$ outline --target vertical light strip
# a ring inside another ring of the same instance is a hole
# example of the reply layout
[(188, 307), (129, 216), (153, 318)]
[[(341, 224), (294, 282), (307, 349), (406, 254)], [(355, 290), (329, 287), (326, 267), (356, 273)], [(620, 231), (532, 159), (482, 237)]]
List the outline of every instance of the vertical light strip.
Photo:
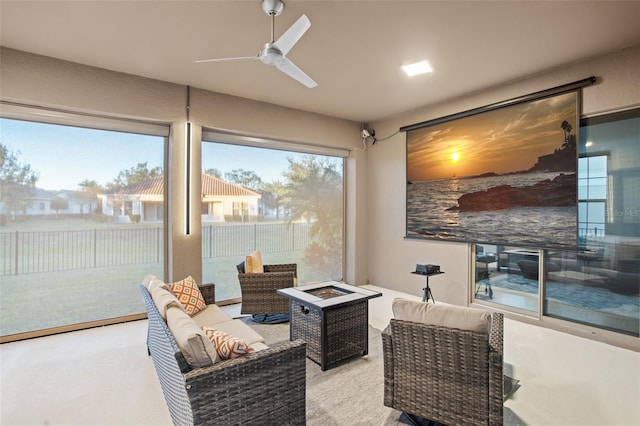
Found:
[(190, 86), (187, 86), (186, 120), (185, 129), (185, 166), (184, 164), (185, 173), (185, 234), (190, 235), (191, 231), (190, 227), (191, 223), (191, 153), (192, 149), (191, 145), (192, 139), (192, 135), (190, 119)]

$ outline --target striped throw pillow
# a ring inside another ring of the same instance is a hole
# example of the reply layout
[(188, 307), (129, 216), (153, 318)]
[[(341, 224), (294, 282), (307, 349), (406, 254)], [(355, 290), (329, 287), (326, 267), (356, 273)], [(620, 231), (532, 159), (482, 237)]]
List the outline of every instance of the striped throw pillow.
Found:
[(209, 327), (203, 326), (202, 329), (214, 346), (220, 358), (224, 360), (238, 357), (255, 351), (254, 349), (249, 347), (247, 343), (240, 339), (222, 331), (214, 329)]

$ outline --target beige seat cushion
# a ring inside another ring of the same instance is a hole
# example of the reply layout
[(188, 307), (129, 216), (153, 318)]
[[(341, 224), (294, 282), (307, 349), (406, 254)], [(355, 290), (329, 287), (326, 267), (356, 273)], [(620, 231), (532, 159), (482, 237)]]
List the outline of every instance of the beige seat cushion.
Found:
[(248, 345), (256, 352), (262, 350), (269, 348), (268, 347), (265, 343), (261, 342), (255, 342), (255, 343)]
[(250, 327), (240, 320), (235, 319), (233, 320), (216, 324), (214, 328), (225, 332), (241, 339), (249, 345), (258, 342), (265, 342), (264, 338)]
[(264, 273), (264, 268), (262, 260), (260, 251), (256, 250), (248, 255), (245, 259), (245, 273)]
[(209, 366), (220, 360), (216, 350), (210, 340), (204, 332), (186, 312), (174, 306), (167, 308), (167, 324), (180, 350), (188, 363), (192, 368), (196, 368)]
[(473, 331), (488, 334), (490, 326), (491, 316), (490, 312), (477, 309), (440, 303), (427, 303), (401, 299), (394, 299), (392, 307), (396, 319), (465, 330)]
[(204, 310), (199, 312), (192, 316), (193, 319), (200, 327), (205, 326), (211, 326), (215, 328), (216, 324), (229, 321), (234, 319), (216, 305), (210, 304)]

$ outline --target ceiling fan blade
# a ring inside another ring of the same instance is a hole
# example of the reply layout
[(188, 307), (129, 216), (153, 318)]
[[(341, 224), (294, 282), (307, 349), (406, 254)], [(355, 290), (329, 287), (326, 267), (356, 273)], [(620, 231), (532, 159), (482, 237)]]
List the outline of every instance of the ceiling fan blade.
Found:
[(219, 62), (224, 61), (245, 60), (254, 59), (258, 59), (258, 57), (256, 56), (252, 56), (248, 57), (236, 57), (226, 58), (212, 59), (200, 60), (196, 60), (195, 63)]
[(283, 55), (286, 55), (289, 51), (298, 41), (311, 26), (310, 22), (306, 15), (302, 15), (285, 33), (281, 35), (279, 39), (275, 41), (274, 45), (281, 51)]
[(309, 88), (313, 88), (317, 86), (317, 83), (313, 80), (301, 70), (292, 62), (288, 58), (283, 58), (283, 62), (276, 68), (299, 82)]

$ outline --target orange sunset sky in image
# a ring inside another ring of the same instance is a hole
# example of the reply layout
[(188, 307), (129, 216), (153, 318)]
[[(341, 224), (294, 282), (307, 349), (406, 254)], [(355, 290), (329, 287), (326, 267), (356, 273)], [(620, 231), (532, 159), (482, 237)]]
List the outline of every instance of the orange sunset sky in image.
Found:
[(502, 174), (529, 169), (534, 166), (539, 156), (552, 153), (563, 144), (565, 134), (560, 124), (565, 120), (571, 124), (573, 134), (577, 134), (577, 92), (572, 92), (552, 97), (510, 106), (416, 130), (407, 132), (407, 180), (416, 181), (478, 175), (491, 172)]

